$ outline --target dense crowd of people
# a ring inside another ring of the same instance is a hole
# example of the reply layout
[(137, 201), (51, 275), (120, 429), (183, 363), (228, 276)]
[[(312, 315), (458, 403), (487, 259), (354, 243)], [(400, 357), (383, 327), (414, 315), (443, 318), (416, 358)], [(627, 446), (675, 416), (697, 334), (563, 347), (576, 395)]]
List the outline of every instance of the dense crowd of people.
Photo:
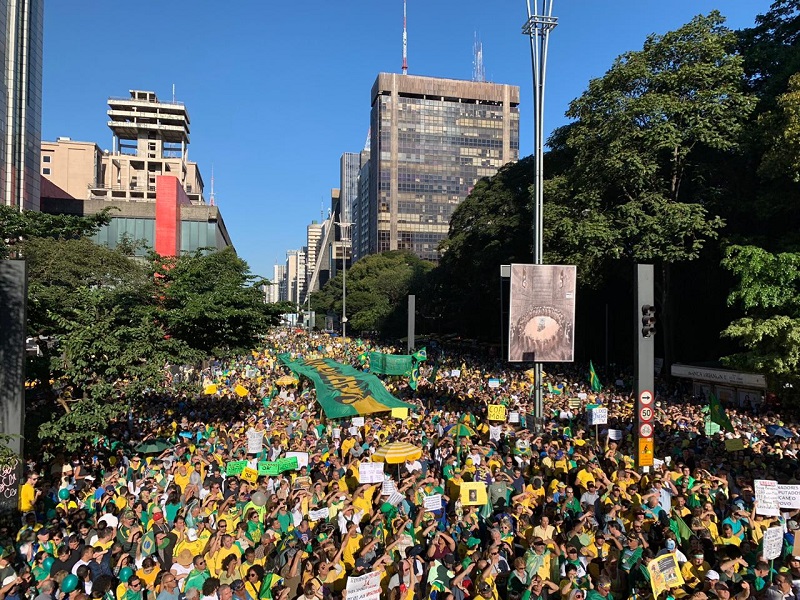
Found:
[[(362, 421), (325, 419), (309, 383), (297, 382), (277, 358), (281, 352), (304, 358), (329, 357), (361, 368), (368, 350), (393, 351), (364, 341), (282, 330), (271, 335), (263, 349), (230, 362), (211, 361), (197, 376), (207, 394), (177, 395), (161, 390), (134, 405), (132, 413), (77, 453), (52, 452), (51, 461), (30, 456), (20, 493), (21, 528), (5, 531), (0, 558), (0, 599), (140, 600), (391, 599), (624, 600), (652, 596), (650, 561), (672, 553), (683, 582), (659, 595), (696, 600), (800, 600), (800, 557), (795, 549), (796, 509), (776, 517), (760, 515), (754, 493), (754, 480), (799, 483), (797, 429), (760, 405), (726, 407), (734, 431), (709, 431), (705, 400), (665, 389), (657, 398), (655, 466), (645, 471), (634, 467), (634, 405), (623, 374), (597, 393), (590, 389), (587, 372), (570, 365), (546, 374), (545, 421), (531, 428), (525, 415), (532, 412), (531, 373), (463, 352), (430, 349), (415, 391), (403, 377), (384, 378), (388, 390), (413, 406), (408, 415), (365, 414)], [(404, 462), (384, 466), (384, 482), (360, 482), (360, 465), (393, 441), (416, 447)], [(763, 559), (763, 532), (773, 526), (783, 527), (782, 553), (774, 562)], [(348, 581), (376, 572), (381, 592), (348, 591)], [(596, 428), (586, 426), (586, 406), (607, 407), (608, 423)], [(291, 456), (298, 462), (282, 472), (261, 470), (259, 463), (275, 464)], [(488, 405), (504, 405), (505, 420), (488, 420)], [(484, 484), (486, 499), (461, 494), (476, 483)], [(725, 440), (741, 439), (742, 450), (731, 451)], [(771, 437), (769, 427), (781, 424), (784, 437)], [(441, 504), (425, 504), (431, 496), (441, 496)]]

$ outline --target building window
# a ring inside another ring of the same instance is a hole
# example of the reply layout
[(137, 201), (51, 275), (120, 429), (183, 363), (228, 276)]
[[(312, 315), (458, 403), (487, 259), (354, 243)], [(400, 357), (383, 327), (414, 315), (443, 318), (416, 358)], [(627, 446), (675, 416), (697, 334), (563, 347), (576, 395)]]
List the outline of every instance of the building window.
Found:
[(48, 163), (52, 162), (51, 161), (51, 156), (49, 155), (43, 155), (42, 160), (43, 158), (43, 162)]
[(51, 173), (51, 169), (49, 168), (43, 168), (42, 173), (44, 175), (50, 175)]

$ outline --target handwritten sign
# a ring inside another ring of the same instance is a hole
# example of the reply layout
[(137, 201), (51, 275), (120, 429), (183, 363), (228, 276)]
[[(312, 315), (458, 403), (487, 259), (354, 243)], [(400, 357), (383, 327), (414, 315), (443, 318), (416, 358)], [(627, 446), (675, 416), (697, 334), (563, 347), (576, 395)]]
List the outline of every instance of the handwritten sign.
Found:
[(313, 510), (309, 511), (309, 519), (312, 521), (320, 521), (329, 518), (329, 510), (328, 506), (323, 508), (318, 510)]
[(361, 484), (370, 483), (382, 483), (384, 479), (384, 470), (383, 463), (363, 462), (359, 466), (359, 481)]
[(264, 432), (251, 428), (246, 432), (247, 442), (247, 454), (260, 454), (263, 449), (263, 444)]
[(493, 378), (488, 380), (488, 388), (492, 389), (501, 387), (500, 386), (500, 380), (495, 378)]
[(614, 440), (621, 440), (622, 438), (622, 430), (613, 429), (609, 429), (608, 434), (609, 439)]
[(756, 509), (756, 514), (771, 516), (780, 516), (779, 494), (777, 481), (771, 480), (754, 480), (754, 490), (757, 504)]
[(772, 560), (779, 557), (781, 555), (783, 546), (783, 530), (782, 526), (777, 526), (766, 529), (763, 536), (763, 551), (762, 555), (765, 560)]
[(346, 596), (348, 600), (379, 600), (381, 596), (382, 590), (380, 583), (383, 574), (382, 571), (375, 571), (359, 577), (348, 577), (346, 585)]
[(257, 474), (260, 476), (275, 476), (286, 471), (298, 469), (298, 459), (295, 455), (291, 457), (281, 458), (275, 461), (259, 461)]
[(399, 505), (404, 500), (404, 496), (398, 492), (394, 492), (387, 500), (388, 503), (395, 507)]
[(511, 423), (520, 423), (520, 413), (517, 411), (511, 411), (509, 414), (508, 418), (508, 422)]
[(441, 510), (442, 506), (442, 494), (435, 494), (433, 495), (425, 496), (423, 500), (423, 506), (425, 511), (431, 512), (435, 512)]
[(391, 496), (392, 494), (398, 492), (394, 481), (390, 480), (383, 480), (382, 485), (381, 496)]
[(252, 484), (258, 483), (257, 482), (259, 475), (258, 471), (248, 466), (244, 468), (240, 474), (240, 478)]
[(226, 464), (226, 475), (231, 476), (238, 476), (242, 473), (243, 469), (248, 466), (248, 461), (244, 460), (239, 461), (231, 461)]
[(295, 457), (297, 460), (297, 470), (305, 466), (307, 467), (309, 463), (309, 454), (306, 452), (290, 451), (286, 453), (286, 458), (289, 459)]
[(588, 423), (590, 426), (595, 425), (603, 425), (607, 424), (608, 418), (608, 408), (595, 408), (588, 411)]
[(506, 407), (503, 405), (488, 405), (488, 419), (495, 421), (506, 421)]
[(800, 508), (800, 485), (788, 485), (778, 484), (778, 499), (780, 507), (786, 509), (796, 509)]
[(360, 427), (364, 426), (365, 422), (365, 421), (364, 417), (353, 417), (351, 420), (351, 424), (355, 427)]

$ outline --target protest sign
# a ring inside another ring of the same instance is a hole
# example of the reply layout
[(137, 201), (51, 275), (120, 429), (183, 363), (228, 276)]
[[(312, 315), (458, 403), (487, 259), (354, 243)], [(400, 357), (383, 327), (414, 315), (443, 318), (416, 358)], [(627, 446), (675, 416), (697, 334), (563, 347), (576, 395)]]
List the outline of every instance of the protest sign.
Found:
[(800, 509), (800, 485), (778, 484), (778, 496), (779, 506), (784, 509)]
[(396, 486), (393, 480), (383, 480), (382, 485), (381, 496), (391, 496), (392, 494), (397, 492)]
[(588, 412), (589, 425), (603, 425), (607, 424), (608, 418), (608, 408), (594, 408)]
[(364, 426), (365, 421), (364, 417), (352, 417), (351, 422), (352, 426), (356, 427), (360, 427)]
[(455, 369), (451, 370), (451, 377), (455, 378), (459, 378), (461, 373), (461, 370), (459, 369)]
[(503, 405), (488, 405), (488, 419), (494, 421), (505, 421), (506, 417), (506, 407)]
[(348, 577), (346, 585), (346, 596), (348, 600), (379, 600), (381, 596), (382, 590), (380, 583), (383, 572), (379, 570), (359, 577)]
[(581, 407), (581, 400), (578, 398), (573, 398), (568, 401), (568, 407), (573, 410), (578, 409)]
[(609, 439), (614, 440), (621, 440), (622, 438), (622, 434), (623, 434), (622, 430), (613, 429), (609, 429), (608, 431), (608, 435)]
[(240, 397), (244, 397), (248, 395), (249, 391), (245, 387), (240, 384), (234, 388), (235, 393)]
[(433, 495), (425, 496), (423, 499), (423, 504), (425, 511), (434, 512), (442, 509), (442, 494), (435, 494)]
[(395, 493), (391, 494), (387, 500), (387, 502), (393, 506), (397, 506), (404, 500), (404, 496), (398, 492), (393, 492)]
[(577, 395), (577, 396), (579, 400), (585, 400), (588, 398), (588, 394), (585, 392), (579, 392)]
[(391, 414), (392, 418), (397, 419), (408, 419), (409, 411), (407, 407), (392, 408)]
[(307, 452), (290, 451), (286, 453), (286, 458), (290, 458), (295, 457), (297, 460), (297, 470), (309, 464), (309, 456)]
[(463, 482), (460, 486), (460, 498), (463, 506), (482, 506), (487, 503), (488, 497), (486, 484), (482, 482)]
[(742, 439), (738, 438), (731, 439), (725, 439), (725, 447), (726, 451), (731, 452), (742, 450), (744, 450), (744, 444)]
[(359, 483), (362, 484), (382, 483), (384, 479), (384, 468), (383, 463), (377, 462), (363, 462), (359, 464)]
[(258, 471), (248, 466), (243, 469), (240, 475), (241, 479), (253, 484), (257, 483), (259, 475)]
[(329, 518), (329, 509), (330, 508), (326, 507), (318, 510), (312, 510), (308, 512), (310, 521), (318, 521)]
[(225, 473), (229, 476), (236, 476), (240, 475), (243, 469), (248, 466), (248, 461), (244, 460), (238, 461), (232, 461), (227, 463)]
[(765, 560), (772, 560), (779, 557), (781, 555), (783, 546), (783, 530), (782, 526), (777, 526), (766, 529), (763, 536), (763, 550), (762, 555)]
[(335, 439), (340, 439), (341, 437), (341, 428), (333, 428), (332, 433), (332, 438)]
[(488, 388), (492, 389), (501, 387), (500, 386), (500, 380), (495, 378), (492, 378), (488, 380)]
[(348, 429), (348, 433), (354, 436), (358, 434), (358, 427), (353, 426), (349, 428)]
[(246, 431), (247, 443), (247, 454), (260, 454), (263, 449), (263, 444), (264, 432), (251, 428)]
[(280, 458), (276, 460), (278, 467), (280, 473), (291, 470), (297, 470), (299, 463), (297, 456), (291, 456), (293, 457)]
[(754, 488), (757, 505), (756, 510), (756, 514), (771, 516), (780, 516), (779, 495), (777, 481), (771, 480), (754, 480)]
[(650, 580), (654, 598), (658, 598), (661, 593), (669, 589), (682, 586), (684, 582), (676, 556), (673, 552), (661, 556), (650, 561), (647, 565), (647, 570), (650, 576)]
[(509, 414), (508, 418), (508, 422), (511, 423), (520, 423), (520, 413), (517, 411), (511, 411)]

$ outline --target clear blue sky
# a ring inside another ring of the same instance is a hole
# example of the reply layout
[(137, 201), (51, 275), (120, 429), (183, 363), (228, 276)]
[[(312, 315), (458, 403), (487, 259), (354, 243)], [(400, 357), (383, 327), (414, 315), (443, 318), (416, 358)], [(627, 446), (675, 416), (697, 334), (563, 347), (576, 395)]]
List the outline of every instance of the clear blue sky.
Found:
[[(314, 0), (287, 2), (272, 0), (206, 0), (114, 2), (87, 0), (77, 2), (47, 1), (45, 12), (43, 138), (51, 141), (62, 135), (111, 147), (111, 134), (106, 124), (106, 98), (127, 95), (128, 89), (148, 89), (169, 100), (174, 82), (177, 99), (186, 103), (192, 121), (190, 159), (199, 162), (209, 196), (212, 163), (215, 174), (217, 200), (238, 253), (248, 261), (255, 273), (270, 277), (275, 261), (285, 262), (285, 250), (305, 245), (305, 226), (320, 215), (321, 202), (329, 207), (330, 188), (339, 187), (339, 156), (363, 148), (369, 126), (370, 90), (378, 71), (399, 72), (401, 65), (402, 0)], [(755, 16), (768, 10), (770, 0), (674, 0), (668, 3), (651, 0), (555, 0), (555, 11), (560, 23), (551, 35), (546, 102), (546, 130), (562, 125), (568, 102), (582, 93), (590, 79), (602, 75), (620, 53), (641, 48), (646, 35), (675, 29), (698, 14), (719, 8), (734, 29), (752, 26)], [(521, 86), (521, 155), (532, 153), (531, 67), (527, 38), (520, 33), (526, 14), (524, 0), (408, 0), (409, 74), (471, 79), (475, 31), (483, 42), (486, 79)]]

